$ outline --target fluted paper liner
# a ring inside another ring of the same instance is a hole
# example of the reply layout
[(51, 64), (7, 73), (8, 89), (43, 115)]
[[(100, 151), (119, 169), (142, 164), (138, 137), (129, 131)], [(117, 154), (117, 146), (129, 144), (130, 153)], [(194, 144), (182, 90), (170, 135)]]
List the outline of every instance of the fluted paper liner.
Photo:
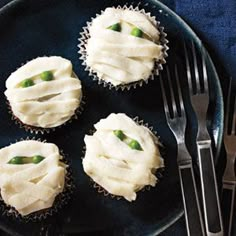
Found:
[[(157, 132), (152, 129), (154, 128), (147, 123), (146, 123), (137, 116), (132, 119), (136, 122), (136, 124), (144, 126), (150, 130), (152, 132), (155, 144), (160, 148), (164, 147), (160, 141), (160, 139), (157, 135)], [(120, 196), (114, 195), (110, 193), (101, 186), (95, 182), (94, 181), (91, 177), (90, 180), (92, 187), (96, 189), (96, 191), (100, 194), (102, 193), (105, 197), (109, 196), (110, 197), (113, 199), (119, 200), (123, 198), (124, 197)], [(163, 166), (162, 166), (154, 171), (156, 178), (157, 176), (157, 181), (156, 186), (160, 180), (164, 177), (163, 176), (165, 170), (164, 161), (163, 162)], [(141, 189), (136, 192), (142, 191), (142, 192), (146, 191), (150, 191), (152, 186), (148, 186), (145, 186)], [(93, 133), (97, 130), (93, 129), (89, 131), (90, 136), (91, 135), (93, 135)], [(85, 155), (86, 150), (86, 146), (84, 146), (83, 151), (83, 156), (84, 154)], [(162, 151), (160, 149), (160, 155)], [(83, 160), (84, 156), (82, 158)], [(162, 158), (162, 155), (161, 156)]]
[[(78, 53), (81, 55), (80, 58), (82, 61), (82, 65), (85, 66), (85, 70), (89, 72), (89, 77), (90, 75), (95, 82), (96, 80), (98, 84), (104, 86), (102, 87), (107, 87), (110, 89), (120, 90), (124, 91), (125, 90), (129, 90), (132, 88), (141, 87), (144, 83), (147, 84), (150, 80), (154, 80), (155, 75), (159, 75), (159, 71), (163, 69), (163, 65), (164, 63), (165, 65), (167, 56), (168, 56), (167, 51), (169, 49), (167, 45), (168, 41), (166, 38), (167, 34), (164, 31), (164, 27), (161, 26), (159, 21), (157, 21), (155, 16), (151, 16), (151, 14), (147, 12), (143, 9), (140, 9), (138, 5), (135, 7), (132, 5), (127, 6), (129, 5), (119, 6), (115, 8), (122, 9), (126, 9), (139, 12), (147, 16), (152, 23), (156, 26), (160, 33), (160, 43), (163, 47), (163, 58), (155, 61), (154, 69), (148, 79), (144, 80), (140, 80), (132, 83), (115, 86), (109, 82), (107, 82), (97, 76), (97, 72), (93, 70), (87, 65), (86, 61), (87, 55), (86, 47), (89, 37), (90, 39), (89, 29), (92, 24), (92, 22), (94, 18), (91, 18), (91, 21), (86, 23), (87, 24), (84, 28), (83, 26), (83, 30), (80, 34), (79, 43), (78, 45), (79, 49)], [(96, 14), (96, 18), (104, 13), (103, 9), (100, 14)]]
[[(81, 90), (81, 95), (79, 107), (75, 110), (75, 112), (68, 121), (56, 127), (48, 128), (33, 126), (23, 123), (17, 116), (16, 117), (11, 107), (10, 103), (6, 96), (6, 102), (8, 109), (8, 111), (11, 116), (11, 120), (17, 125), (21, 128), (22, 128), (26, 129), (24, 130), (33, 134), (38, 134), (51, 133), (49, 132), (54, 131), (58, 128), (60, 128), (67, 124), (72, 122), (73, 120), (78, 119), (79, 115), (83, 112), (85, 104), (85, 96), (84, 96), (82, 91)], [(77, 79), (79, 77), (73, 71), (73, 77), (74, 75)], [(28, 62), (30, 61), (26, 61), (26, 62), (21, 64), (21, 66), (22, 66)], [(19, 68), (18, 66), (17, 70)]]
[[(62, 157), (61, 162), (62, 162), (68, 166), (66, 168), (65, 183), (63, 192), (59, 193), (56, 197), (52, 206), (52, 207), (35, 212), (25, 216), (22, 216), (15, 208), (11, 206), (6, 204), (3, 200), (0, 194), (0, 208), (1, 214), (16, 220), (18, 220), (22, 222), (36, 222), (44, 220), (49, 217), (59, 212), (59, 210), (65, 206), (69, 201), (70, 200), (72, 195), (75, 188), (75, 186), (74, 181), (72, 176), (72, 172), (69, 161), (65, 157), (65, 155), (62, 150), (60, 150), (60, 154)], [(42, 142), (46, 142), (46, 140), (41, 141), (40, 139), (26, 137), (28, 138), (24, 139), (16, 140), (15, 143), (20, 141), (29, 140), (34, 140)]]

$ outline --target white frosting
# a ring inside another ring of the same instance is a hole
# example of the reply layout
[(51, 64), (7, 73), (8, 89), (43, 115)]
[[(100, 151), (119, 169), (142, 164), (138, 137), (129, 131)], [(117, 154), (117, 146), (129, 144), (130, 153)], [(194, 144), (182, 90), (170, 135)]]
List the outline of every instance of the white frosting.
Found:
[[(33, 126), (47, 128), (56, 127), (64, 123), (71, 118), (80, 104), (82, 95), (81, 87), (81, 83), (79, 79), (72, 76), (72, 65), (70, 61), (61, 57), (55, 56), (49, 57), (39, 57), (25, 64), (10, 75), (6, 82), (7, 89), (5, 93), (15, 116), (21, 120), (25, 124)], [(40, 74), (45, 71), (52, 71), (54, 78), (50, 81), (44, 81), (40, 79)], [(24, 80), (30, 78), (34, 81), (35, 85), (24, 88), (20, 87), (20, 83)]]
[[(87, 64), (93, 71), (97, 72), (99, 78), (111, 83), (116, 86), (121, 84), (125, 84), (141, 80), (147, 80), (151, 73), (154, 66), (154, 61), (163, 57), (162, 49), (163, 47), (157, 44), (159, 39), (160, 34), (148, 17), (141, 13), (136, 11), (111, 8), (106, 8), (103, 14), (94, 19), (90, 28), (89, 29), (91, 38), (88, 41), (86, 49), (88, 55), (86, 60)], [(144, 38), (135, 37), (130, 34), (134, 26), (142, 30), (144, 34)], [(108, 27), (119, 22), (121, 25), (121, 32), (118, 32), (108, 29)]]
[[(52, 206), (56, 196), (64, 190), (65, 172), (65, 165), (60, 160), (61, 158), (58, 147), (54, 144), (41, 142), (32, 140), (22, 141), (11, 145), (0, 150), (0, 184), (1, 196), (6, 204), (15, 208), (20, 214), (24, 216), (36, 211), (51, 207)], [(16, 156), (24, 156), (29, 157), (36, 155), (40, 155), (46, 158), (37, 164), (30, 163), (28, 164), (8, 164), (9, 160)]]
[[(157, 179), (154, 174), (155, 170), (163, 166), (163, 160), (160, 156), (159, 150), (157, 145), (158, 141), (148, 128), (137, 124), (130, 118), (123, 113), (115, 114), (111, 113), (106, 119), (102, 119), (95, 125), (96, 131), (92, 136), (87, 135), (85, 136), (86, 152), (83, 161), (83, 167), (85, 172), (97, 183), (110, 193), (115, 195), (122, 196), (129, 201), (132, 201), (136, 199), (136, 192), (147, 185), (155, 186)], [(115, 130), (122, 130), (126, 136), (139, 142), (143, 150), (141, 151), (131, 149), (125, 142), (120, 140), (113, 132)]]

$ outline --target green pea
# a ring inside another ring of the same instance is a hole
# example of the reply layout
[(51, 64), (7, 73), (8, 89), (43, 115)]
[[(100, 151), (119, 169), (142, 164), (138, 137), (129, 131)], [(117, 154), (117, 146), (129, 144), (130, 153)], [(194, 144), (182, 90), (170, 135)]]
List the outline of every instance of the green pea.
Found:
[(40, 74), (40, 78), (44, 81), (49, 81), (53, 80), (54, 76), (53, 78), (53, 73), (50, 71), (45, 71)]
[(131, 140), (128, 145), (129, 145), (130, 148), (133, 149), (141, 151), (143, 150), (140, 145), (136, 140)]
[(36, 155), (32, 157), (32, 161), (34, 164), (38, 164), (39, 163), (46, 158), (43, 158), (45, 157), (38, 155)]
[(34, 85), (34, 81), (31, 79), (26, 79), (22, 81), (21, 80), (20, 86), (24, 88), (29, 87)]
[(110, 29), (114, 31), (120, 32), (121, 31), (121, 27), (120, 23), (115, 23), (117, 24), (114, 24), (108, 27), (108, 29)]
[(124, 131), (118, 130), (114, 130), (113, 133), (121, 140), (123, 140), (125, 137), (124, 133), (122, 132)]
[(10, 160), (9, 160), (8, 164), (24, 164), (23, 161), (24, 157), (20, 156), (16, 156), (14, 157)]
[(140, 39), (143, 35), (143, 31), (141, 29), (134, 27), (131, 32), (131, 35), (138, 37), (140, 37)]

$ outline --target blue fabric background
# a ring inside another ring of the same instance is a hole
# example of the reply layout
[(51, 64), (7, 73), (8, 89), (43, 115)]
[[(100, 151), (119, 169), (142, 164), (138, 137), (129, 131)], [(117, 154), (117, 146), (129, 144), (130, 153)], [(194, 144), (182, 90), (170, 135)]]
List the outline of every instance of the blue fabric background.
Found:
[[(231, 75), (236, 83), (236, 10), (236, 0), (160, 0), (173, 10), (187, 22), (202, 40), (209, 52), (215, 65), (221, 81), (222, 86), (224, 93), (227, 86), (227, 79)], [(163, 233), (160, 236), (185, 236), (186, 234), (184, 219), (183, 217)], [(12, 0), (0, 0), (0, 7), (1, 7)], [(4, 235), (1, 231), (0, 235)]]
[(203, 42), (210, 54), (212, 58), (220, 77), (223, 89), (224, 90), (226, 86), (225, 80), (231, 75), (236, 83), (236, 13), (236, 0), (167, 0), (160, 0), (169, 7), (185, 20), (197, 34)]

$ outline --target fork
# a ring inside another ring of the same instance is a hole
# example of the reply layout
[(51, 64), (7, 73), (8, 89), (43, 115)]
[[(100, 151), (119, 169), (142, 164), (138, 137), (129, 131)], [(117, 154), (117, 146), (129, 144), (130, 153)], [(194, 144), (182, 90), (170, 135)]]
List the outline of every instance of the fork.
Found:
[[(176, 139), (178, 148), (177, 157), (178, 168), (180, 180), (182, 194), (184, 207), (187, 232), (188, 236), (198, 236), (205, 235), (201, 211), (197, 192), (195, 179), (193, 169), (192, 159), (186, 147), (185, 142), (186, 117), (182, 95), (180, 87), (179, 79), (178, 74), (177, 67), (175, 64), (175, 75), (177, 87), (179, 104), (175, 99), (171, 81), (170, 71), (167, 65), (166, 68), (172, 106), (168, 106), (166, 94), (162, 77), (160, 73), (160, 81), (165, 113), (168, 126), (173, 133)], [(177, 104), (180, 109), (178, 113)]]
[[(236, 179), (234, 167), (236, 155), (236, 136), (235, 132), (236, 118), (236, 98), (233, 94), (232, 87), (232, 78), (230, 78), (228, 93), (225, 122), (224, 133), (224, 145), (226, 150), (227, 156), (227, 161), (225, 171), (223, 177), (222, 198), (222, 202), (224, 217), (225, 235), (231, 236), (232, 221), (234, 208), (235, 192), (236, 183)], [(233, 107), (230, 106), (230, 99), (233, 98)], [(233, 111), (233, 116), (231, 121), (230, 119), (230, 115)]]
[[(198, 122), (198, 129), (196, 141), (197, 146), (199, 163), (201, 184), (203, 203), (204, 216), (205, 220), (206, 232), (208, 236), (223, 236), (223, 226), (219, 198), (218, 190), (215, 171), (214, 164), (211, 142), (211, 139), (207, 129), (206, 121), (206, 117), (209, 104), (208, 78), (205, 59), (206, 54), (204, 50), (202, 50), (202, 59), (201, 57), (203, 83), (201, 85), (200, 79), (199, 66), (197, 62), (197, 58), (195, 46), (192, 41), (192, 48), (193, 64), (193, 68), (192, 74), (187, 50), (185, 43), (184, 48), (186, 63), (188, 84), (191, 102), (197, 118)], [(195, 80), (195, 88), (192, 86)], [(195, 76), (192, 76), (193, 71)]]

